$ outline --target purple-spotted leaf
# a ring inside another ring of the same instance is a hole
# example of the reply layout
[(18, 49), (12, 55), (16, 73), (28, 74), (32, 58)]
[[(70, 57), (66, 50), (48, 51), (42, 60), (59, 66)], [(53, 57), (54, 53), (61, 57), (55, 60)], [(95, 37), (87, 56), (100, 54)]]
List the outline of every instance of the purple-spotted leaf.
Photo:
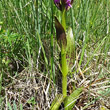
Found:
[(61, 45), (62, 46), (66, 49), (67, 42), (66, 35), (65, 31), (63, 27), (58, 20), (56, 16), (55, 19), (55, 24), (56, 32), (57, 42), (59, 45), (61, 49)]
[(71, 28), (69, 28), (67, 34), (67, 41), (66, 54), (67, 63), (68, 67), (68, 71), (71, 71), (72, 66), (73, 67), (75, 60), (75, 43), (73, 33)]

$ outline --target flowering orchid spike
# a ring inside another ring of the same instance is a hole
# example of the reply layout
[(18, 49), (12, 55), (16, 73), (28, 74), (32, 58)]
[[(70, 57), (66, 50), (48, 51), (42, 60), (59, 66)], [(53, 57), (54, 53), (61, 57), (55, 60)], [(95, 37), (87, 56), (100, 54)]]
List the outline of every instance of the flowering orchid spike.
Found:
[(73, 1), (74, 0), (54, 0), (54, 2), (58, 9), (62, 11), (62, 8), (65, 7), (66, 9), (67, 10), (72, 7)]

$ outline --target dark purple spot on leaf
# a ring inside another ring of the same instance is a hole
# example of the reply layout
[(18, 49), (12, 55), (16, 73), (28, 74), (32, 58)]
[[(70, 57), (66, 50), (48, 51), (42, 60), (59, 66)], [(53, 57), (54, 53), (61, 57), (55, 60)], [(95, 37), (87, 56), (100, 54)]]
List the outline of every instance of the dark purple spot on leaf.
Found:
[(66, 47), (67, 43), (67, 41), (65, 31), (63, 27), (60, 23), (56, 17), (55, 18), (55, 23), (56, 33), (57, 41), (60, 47), (61, 47), (62, 43), (63, 45), (64, 46)]

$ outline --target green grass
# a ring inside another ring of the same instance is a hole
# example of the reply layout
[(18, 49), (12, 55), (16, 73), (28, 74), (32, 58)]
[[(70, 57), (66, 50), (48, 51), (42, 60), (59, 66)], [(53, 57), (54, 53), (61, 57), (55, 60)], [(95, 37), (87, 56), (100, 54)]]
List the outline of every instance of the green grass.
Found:
[[(54, 21), (54, 15), (58, 17), (59, 21), (61, 21), (61, 14), (54, 5), (53, 0), (49, 0), (47, 3), (47, 0), (0, 0), (0, 28), (1, 26), (0, 35), (0, 106), (3, 105), (1, 99), (3, 101), (5, 94), (3, 94), (5, 87), (13, 82), (15, 76), (19, 76), (19, 73), (26, 69), (24, 68), (29, 68), (29, 71), (33, 72), (33, 69), (37, 69), (37, 72), (42, 72), (50, 78), (56, 85), (57, 81), (57, 75), (59, 71), (58, 64), (59, 49), (56, 43), (56, 35)], [(76, 51), (77, 55), (79, 55), (78, 59), (77, 64), (80, 68), (82, 72), (87, 68), (92, 67), (88, 71), (84, 73), (85, 77), (88, 76), (91, 81), (96, 77), (90, 77), (92, 73), (99, 72), (98, 79), (105, 77), (108, 79), (110, 78), (110, 39), (110, 1), (108, 0), (74, 0), (72, 8), (68, 11), (67, 16), (67, 28), (72, 27), (75, 40), (76, 44)], [(77, 66), (73, 69), (73, 73), (79, 75), (80, 71)], [(12, 108), (10, 102), (9, 104), (10, 108)], [(83, 108), (87, 107), (86, 104)], [(7, 79), (6, 81), (3, 79)], [(19, 104), (15, 106), (19, 106)]]

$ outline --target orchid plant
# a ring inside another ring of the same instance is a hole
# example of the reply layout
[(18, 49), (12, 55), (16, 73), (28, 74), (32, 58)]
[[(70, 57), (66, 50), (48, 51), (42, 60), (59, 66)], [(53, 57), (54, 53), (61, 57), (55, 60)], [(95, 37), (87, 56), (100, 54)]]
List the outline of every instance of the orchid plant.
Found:
[(54, 100), (50, 108), (50, 110), (58, 110), (60, 105), (61, 105), (62, 102), (64, 102), (64, 106), (65, 110), (72, 110), (72, 108), (73, 108), (76, 101), (73, 100), (76, 100), (81, 92), (82, 92), (83, 88), (84, 87), (79, 88), (74, 91), (73, 92), (73, 93), (69, 95), (71, 96), (67, 96), (67, 76), (71, 70), (72, 67), (75, 61), (75, 44), (74, 37), (72, 32), (72, 28), (66, 29), (66, 16), (65, 16), (68, 10), (72, 7), (73, 1), (74, 0), (54, 0), (54, 3), (59, 10), (60, 10), (62, 14), (61, 21), (62, 19), (61, 24), (57, 18), (56, 16), (55, 18), (55, 22), (56, 34), (57, 42), (61, 50), (61, 59), (60, 66), (62, 74), (62, 94), (58, 94)]

